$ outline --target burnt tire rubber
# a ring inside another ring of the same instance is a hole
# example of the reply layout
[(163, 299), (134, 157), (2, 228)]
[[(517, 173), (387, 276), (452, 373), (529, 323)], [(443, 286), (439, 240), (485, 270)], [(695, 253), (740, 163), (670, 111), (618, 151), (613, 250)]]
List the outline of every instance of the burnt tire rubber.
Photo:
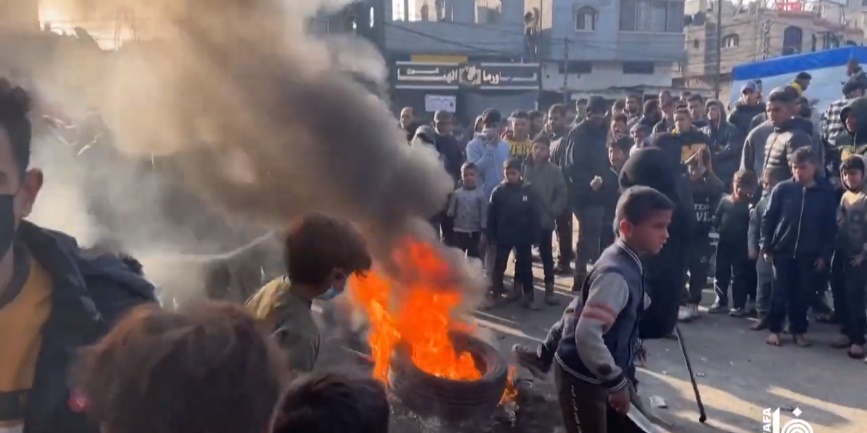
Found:
[(508, 381), (508, 367), (505, 360), (494, 347), (481, 340), (465, 334), (452, 333), (452, 340), (458, 352), (470, 352), (478, 369), (483, 372), (480, 379), (472, 381), (453, 380), (436, 377), (421, 370), (411, 362), (410, 353), (406, 347), (398, 348), (392, 358), (389, 375), (389, 383), (392, 393), (401, 400), (404, 405), (422, 418), (436, 418), (446, 423), (457, 424), (470, 420), (486, 419), (492, 415), (499, 403)]

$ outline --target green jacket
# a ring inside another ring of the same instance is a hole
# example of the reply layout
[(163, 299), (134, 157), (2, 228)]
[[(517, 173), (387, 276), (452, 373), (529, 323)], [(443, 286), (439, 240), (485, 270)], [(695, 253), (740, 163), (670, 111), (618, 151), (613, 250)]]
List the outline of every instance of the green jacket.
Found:
[(543, 208), (541, 211), (541, 224), (542, 228), (548, 230), (553, 229), (555, 220), (567, 207), (567, 194), (566, 183), (560, 168), (553, 164), (547, 161), (537, 164), (533, 164), (529, 159), (524, 165), (524, 178), (536, 192)]

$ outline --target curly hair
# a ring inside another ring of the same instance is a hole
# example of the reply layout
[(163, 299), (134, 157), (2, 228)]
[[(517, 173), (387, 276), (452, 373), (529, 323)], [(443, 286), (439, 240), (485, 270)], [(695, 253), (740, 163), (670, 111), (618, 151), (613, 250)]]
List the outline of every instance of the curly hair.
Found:
[(90, 417), (107, 431), (115, 433), (182, 433), (206, 431), (210, 433), (260, 433), (267, 428), (273, 409), (281, 391), (282, 375), (278, 368), (279, 362), (268, 338), (261, 332), (253, 317), (240, 306), (222, 302), (211, 302), (178, 312), (162, 310), (154, 306), (137, 307), (116, 325), (102, 341), (84, 350), (73, 370), (73, 390), (86, 398), (84, 408)]
[(285, 240), (285, 262), (289, 279), (294, 283), (318, 286), (326, 282), (334, 269), (340, 269), (348, 275), (368, 271), (372, 265), (372, 258), (368, 252), (366, 243), (360, 234), (348, 222), (320, 214), (312, 214), (305, 217), (290, 230)]
[(28, 168), (30, 162), (32, 130), (28, 115), (31, 104), (31, 99), (27, 92), (22, 88), (14, 85), (4, 78), (0, 78), (0, 125), (5, 129), (10, 141), (13, 156), (21, 174)]

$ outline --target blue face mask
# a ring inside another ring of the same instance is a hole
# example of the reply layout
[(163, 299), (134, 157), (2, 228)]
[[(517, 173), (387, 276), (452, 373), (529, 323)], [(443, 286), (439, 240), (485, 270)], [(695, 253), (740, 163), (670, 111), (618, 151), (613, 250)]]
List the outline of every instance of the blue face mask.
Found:
[(315, 299), (323, 301), (328, 301), (332, 300), (338, 296), (342, 294), (342, 291), (339, 291), (334, 288), (334, 286), (331, 286), (326, 292), (320, 295)]

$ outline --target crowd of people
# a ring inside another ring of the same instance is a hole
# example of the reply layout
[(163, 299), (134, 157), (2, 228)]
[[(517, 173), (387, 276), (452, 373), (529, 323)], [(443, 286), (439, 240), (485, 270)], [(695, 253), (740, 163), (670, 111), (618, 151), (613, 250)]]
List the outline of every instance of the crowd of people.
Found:
[[(555, 272), (574, 274), (574, 299), (540, 348), (514, 347), (519, 363), (542, 376), (554, 365), (567, 431), (617, 431), (606, 412), (624, 412), (635, 384), (635, 359), (641, 357), (641, 339), (670, 336), (677, 321), (690, 322), (705, 313), (754, 318), (749, 329), (768, 332), (767, 345), (782, 346), (786, 334), (799, 348), (812, 345), (807, 335), (809, 321), (839, 324), (840, 335), (831, 345), (857, 360), (865, 357), (867, 277), (867, 202), (865, 174), (867, 167), (867, 78), (859, 66), (850, 64), (840, 99), (817, 117), (808, 98), (811, 75), (799, 72), (792, 82), (763, 95), (757, 82), (744, 84), (733, 107), (686, 92), (675, 99), (668, 91), (642, 103), (638, 95), (608, 105), (601, 97), (578, 101), (574, 123), (567, 122), (568, 107), (554, 104), (537, 124), (538, 115), (516, 111), (504, 121), (497, 110), (488, 110), (477, 119), (474, 138), (466, 145), (466, 160), (455, 180), (470, 178), (458, 191), (482, 189), (478, 204), (488, 197), (487, 211), (479, 206), (472, 232), (481, 234), (478, 254), (495, 257), (490, 268), (492, 305), (503, 301), (502, 272), (510, 251), (515, 251), (515, 287), (505, 301), (519, 299), (523, 287), (524, 305), (535, 309), (530, 271), (531, 246), (537, 246), (543, 264), (547, 302)], [(709, 275), (713, 277), (714, 301), (700, 309)], [(552, 253), (552, 232), (559, 237), (559, 262), (555, 268)], [(580, 235), (573, 251), (570, 238), (573, 215)], [(444, 145), (437, 130), (430, 143), (439, 150)], [(648, 186), (666, 199), (630, 187)], [(662, 243), (658, 242), (659, 225), (668, 226)], [(447, 215), (465, 217), (466, 213), (451, 207)], [(635, 301), (649, 293), (650, 305)], [(831, 289), (833, 304), (828, 305), (827, 290)], [(444, 240), (449, 243), (449, 231), (442, 229)]]
[[(453, 132), (454, 115), (438, 111), (430, 124), (419, 124), (409, 107), (399, 115), (409, 145), (425, 148), (454, 179), (455, 189), (440, 213), (429, 220), (446, 244), (482, 260), (491, 285), (485, 309), (516, 300), (531, 311), (558, 304), (554, 275), (572, 275), (575, 296), (540, 348), (514, 348), (519, 362), (541, 376), (554, 367), (565, 424), (570, 433), (617, 431), (607, 414), (627, 412), (635, 390), (635, 361), (642, 356), (641, 340), (670, 336), (678, 320), (689, 322), (706, 313), (757, 318), (751, 329), (768, 331), (767, 344), (778, 346), (787, 333), (798, 346), (808, 346), (808, 318), (841, 324), (841, 337), (833, 343), (854, 358), (865, 358), (867, 259), (867, 142), (867, 79), (856, 74), (843, 86), (843, 98), (831, 106), (816, 125), (804, 94), (809, 92), (809, 75), (801, 73), (792, 84), (762, 95), (756, 84), (746, 84), (730, 114), (723, 103), (685, 92), (676, 98), (666, 91), (645, 102), (639, 94), (610, 104), (599, 96), (579, 101), (574, 108), (555, 103), (546, 113), (516, 111), (505, 117), (495, 108), (480, 114), (466, 140)], [(27, 92), (0, 79), (0, 271), (0, 338), (5, 348), (0, 361), (0, 432), (285, 432), (388, 432), (389, 406), (383, 385), (374, 379), (314, 370), (322, 341), (312, 311), (313, 301), (327, 302), (342, 294), (350, 276), (368, 271), (373, 264), (363, 237), (348, 222), (323, 215), (308, 215), (288, 231), (284, 241), (286, 275), (265, 285), (244, 305), (214, 302), (174, 311), (159, 308), (154, 290), (135, 259), (119, 253), (83, 249), (70, 237), (26, 221), (43, 183), (43, 172), (29, 165), (32, 133)], [(544, 296), (537, 296), (532, 271), (534, 247), (543, 265)], [(713, 276), (714, 303), (700, 310), (709, 276)], [(514, 284), (507, 290), (503, 278), (511, 255), (515, 263)], [(573, 246), (573, 222), (577, 221), (579, 236)], [(833, 309), (825, 300), (829, 287), (833, 295)]]

